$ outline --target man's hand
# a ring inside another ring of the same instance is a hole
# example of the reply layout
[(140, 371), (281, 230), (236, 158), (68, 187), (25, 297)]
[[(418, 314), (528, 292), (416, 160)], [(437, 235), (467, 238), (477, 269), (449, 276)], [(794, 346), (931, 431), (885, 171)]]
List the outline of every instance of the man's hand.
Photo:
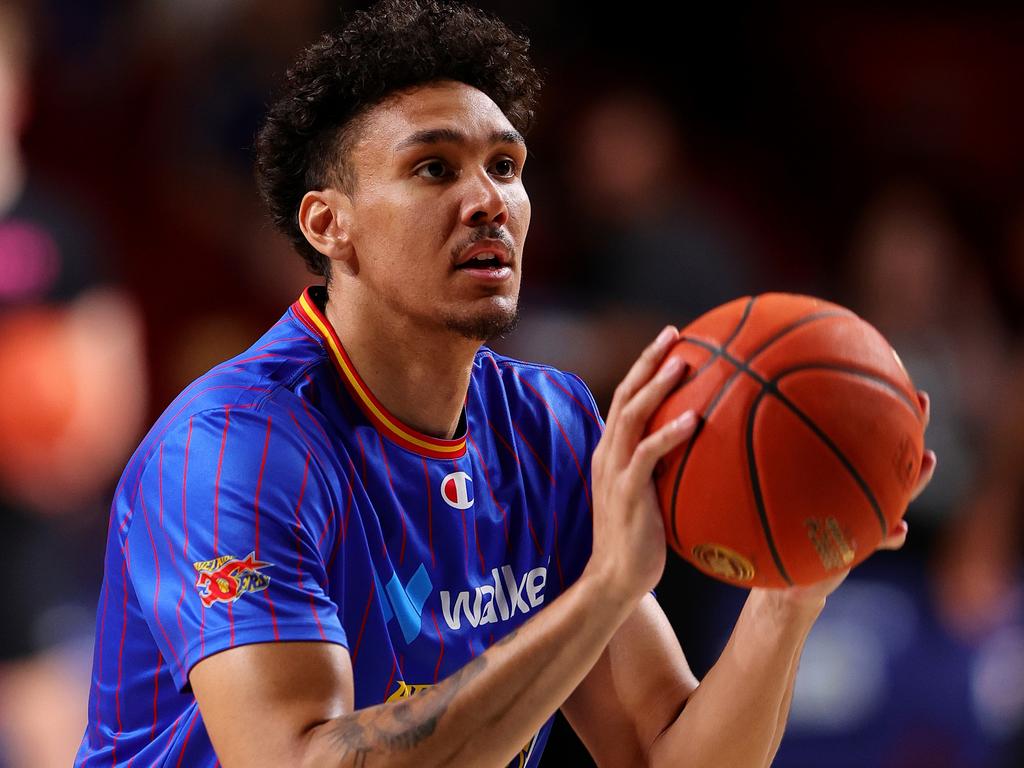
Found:
[(678, 331), (670, 325), (648, 346), (616, 389), (603, 436), (593, 454), (592, 469), (594, 500), (593, 549), (587, 570), (601, 577), (612, 595), (627, 601), (638, 600), (658, 583), (664, 569), (666, 554), (665, 532), (652, 475), (657, 462), (693, 434), (697, 421), (693, 411), (687, 411), (652, 435), (643, 438), (645, 427), (654, 412), (685, 374), (686, 365), (674, 357), (661, 367), (666, 354), (678, 338)]
[[(821, 605), (828, 596), (837, 589), (850, 573), (850, 569), (846, 569), (829, 578), (808, 586), (792, 587), (776, 591), (784, 601), (807, 605)], [(925, 450), (914, 490), (911, 496), (911, 502), (920, 495), (931, 480), (936, 466), (936, 454), (930, 450)], [(898, 550), (904, 545), (908, 531), (908, 524), (901, 518), (886, 537), (878, 545), (878, 550)], [(930, 418), (930, 400), (926, 392), (920, 391), (917, 396), (923, 414), (924, 424), (926, 429)]]

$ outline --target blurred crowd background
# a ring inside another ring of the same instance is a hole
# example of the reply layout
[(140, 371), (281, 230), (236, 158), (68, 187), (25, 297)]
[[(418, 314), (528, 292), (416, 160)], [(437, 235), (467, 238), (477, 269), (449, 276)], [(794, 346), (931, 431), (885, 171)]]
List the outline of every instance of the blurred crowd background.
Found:
[[(641, 347), (664, 322), (682, 324), (730, 297), (768, 290), (813, 293), (851, 306), (883, 331), (934, 404), (928, 442), (940, 455), (936, 481), (909, 511), (910, 538), (903, 552), (880, 554), (858, 569), (830, 601), (806, 647), (787, 735), (775, 764), (781, 768), (948, 768), (1024, 766), (1024, 606), (1021, 589), (1024, 494), (1024, 12), (997, 3), (773, 4), (705, 3), (672, 7), (637, 1), (597, 12), (592, 4), (520, 0), (481, 4), (528, 31), (547, 82), (525, 178), (535, 207), (525, 265), (523, 322), (498, 349), (579, 372), (606, 408), (613, 387)], [(68, 766), (83, 731), (107, 509), (115, 477), (148, 424), (192, 377), (249, 345), (312, 280), (261, 211), (251, 174), (253, 136), (274, 83), (296, 51), (341, 17), (336, 3), (317, 0), (0, 0), (0, 603), (0, 767)], [(714, 662), (744, 598), (672, 557), (658, 594), (699, 676)], [(546, 765), (587, 765), (565, 724), (555, 732)]]

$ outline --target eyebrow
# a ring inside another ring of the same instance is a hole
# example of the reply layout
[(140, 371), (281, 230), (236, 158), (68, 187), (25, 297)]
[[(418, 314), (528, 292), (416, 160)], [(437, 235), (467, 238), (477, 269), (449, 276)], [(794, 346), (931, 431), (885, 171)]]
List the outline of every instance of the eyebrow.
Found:
[[(463, 132), (448, 128), (438, 128), (418, 131), (403, 139), (395, 148), (396, 152), (418, 146), (427, 146), (443, 143), (466, 144), (470, 143), (469, 137)], [(518, 144), (526, 147), (525, 139), (519, 132), (514, 130), (498, 130), (489, 135), (489, 139), (491, 144)]]

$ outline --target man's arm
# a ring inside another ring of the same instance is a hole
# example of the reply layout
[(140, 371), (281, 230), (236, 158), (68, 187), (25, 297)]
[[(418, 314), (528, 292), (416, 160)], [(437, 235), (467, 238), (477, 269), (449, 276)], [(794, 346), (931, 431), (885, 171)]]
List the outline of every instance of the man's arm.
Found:
[(594, 668), (562, 708), (565, 715), (600, 766), (730, 766), (755, 767), (768, 765), (780, 742), (800, 651), (817, 612), (810, 608), (793, 608), (780, 604), (775, 593), (755, 590), (745, 605), (728, 644), (720, 658), (699, 685), (689, 669), (672, 629), (653, 596), (648, 596), (618, 632)]
[[(589, 675), (563, 707), (564, 713), (600, 766), (736, 766), (756, 768), (769, 766), (781, 744), (803, 645), (829, 594), (843, 582), (848, 570), (815, 585), (778, 590), (753, 589), (720, 658), (698, 686), (686, 664), (674, 633), (653, 597), (648, 596), (620, 629)], [(914, 497), (930, 482), (935, 466), (935, 453), (925, 452)], [(901, 521), (878, 548), (899, 549), (905, 541), (908, 526)], [(927, 397), (921, 399), (927, 419)]]
[(692, 413), (645, 438), (642, 432), (652, 412), (684, 374), (682, 365), (669, 365), (655, 373), (678, 332), (667, 328), (642, 355), (620, 386), (610, 412), (606, 430), (594, 455), (594, 537), (591, 557), (581, 579), (519, 629), (440, 684), (411, 698), (354, 711), (352, 668), (346, 649), (325, 643), (282, 643), (236, 647), (205, 658), (192, 669), (189, 678), (210, 738), (224, 767), (290, 764), (304, 766), (505, 765), (577, 687), (621, 625), (660, 578), (665, 558), (665, 538), (651, 479), (657, 461), (691, 435), (696, 423)]
[(353, 683), (349, 654), (342, 646), (325, 643), (272, 643), (243, 646), (206, 658), (191, 671), (190, 680), (215, 749), (223, 766), (299, 765), (304, 766), (502, 766), (507, 764), (580, 682), (629, 611), (629, 604), (609, 602), (599, 581), (587, 575), (527, 623), (432, 689), (400, 701), (353, 711)]

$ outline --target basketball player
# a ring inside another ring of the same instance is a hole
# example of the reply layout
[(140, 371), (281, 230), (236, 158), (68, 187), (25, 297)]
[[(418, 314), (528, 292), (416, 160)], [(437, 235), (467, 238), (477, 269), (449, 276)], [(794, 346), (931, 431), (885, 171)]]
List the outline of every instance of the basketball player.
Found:
[[(259, 138), (259, 178), (274, 218), (327, 285), (308, 289), (254, 347), (196, 380), (167, 410), (133, 456), (114, 498), (99, 613), (90, 720), (76, 765), (301, 766), (537, 766), (554, 711), (562, 709), (600, 765), (768, 766), (781, 737), (802, 643), (841, 574), (812, 588), (752, 592), (720, 661), (699, 685), (651, 591), (663, 572), (666, 544), (651, 478), (657, 460), (694, 433), (693, 413), (643, 439), (644, 424), (684, 371), (661, 362), (678, 334), (669, 327), (645, 350), (619, 387), (604, 427), (586, 387), (571, 374), (498, 356), (480, 342), (513, 326), (531, 208), (521, 177), (539, 79), (527, 58), (527, 41), (476, 11), (424, 0), (387, 0), (306, 50), (291, 72)], [(902, 524), (882, 545), (897, 548), (907, 532)]]

